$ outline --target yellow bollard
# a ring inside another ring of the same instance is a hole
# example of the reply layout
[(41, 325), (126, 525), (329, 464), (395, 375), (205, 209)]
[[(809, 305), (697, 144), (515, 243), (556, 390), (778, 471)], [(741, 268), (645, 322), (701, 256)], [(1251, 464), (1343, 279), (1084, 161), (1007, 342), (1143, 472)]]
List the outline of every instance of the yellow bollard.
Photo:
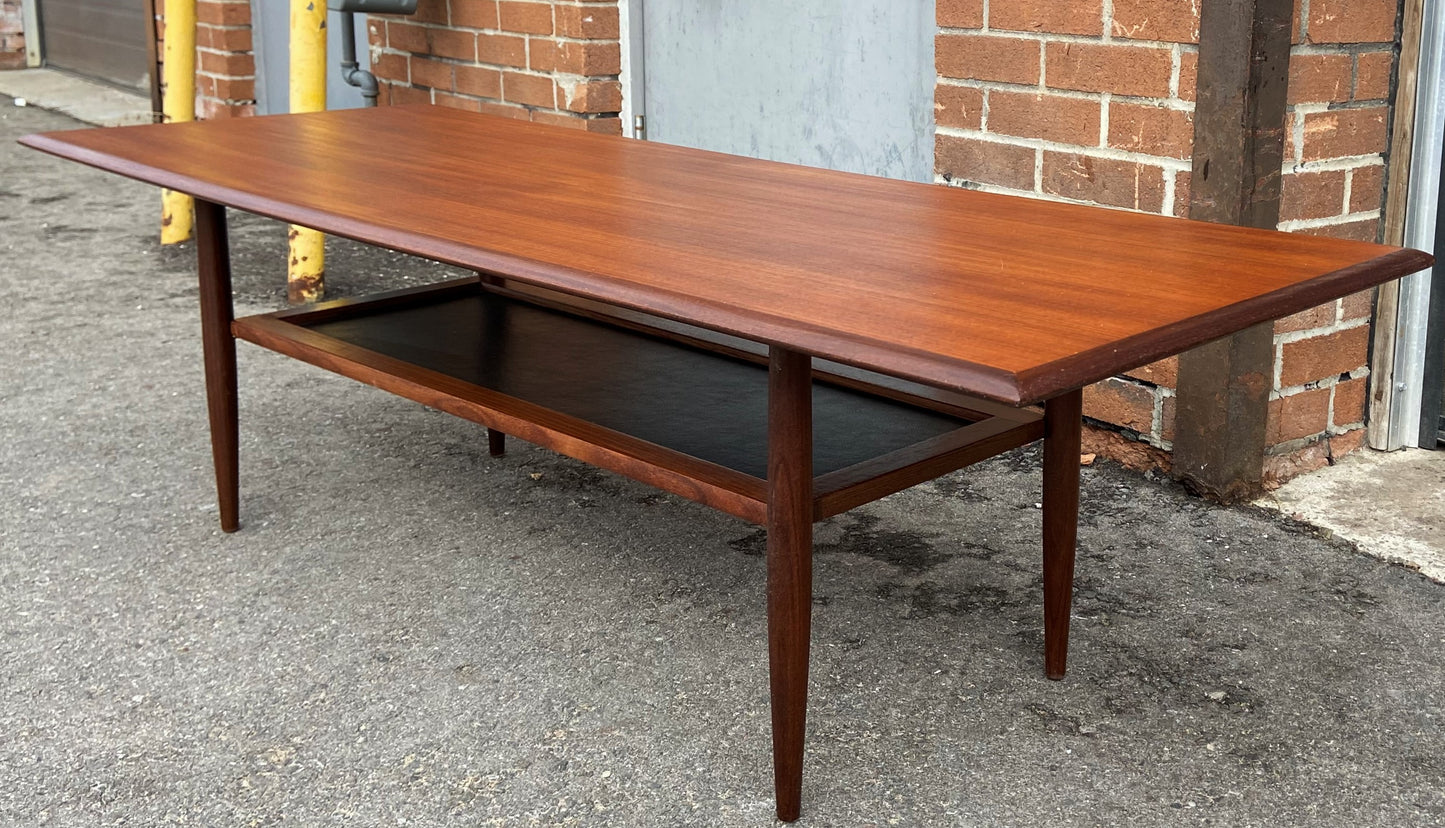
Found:
[[(187, 122), (195, 119), (196, 27), (196, 0), (164, 0), (165, 28), (163, 63), (163, 90), (162, 113), (164, 122)], [(179, 192), (162, 190), (161, 244), (166, 245), (179, 243), (191, 239), (194, 223), (192, 197)]]
[[(292, 0), (290, 18), (290, 109), (292, 113), (323, 111), (326, 106), (326, 0)], [(318, 301), (324, 293), (324, 235), (318, 231), (292, 224), (289, 235), (288, 280), (288, 299), (294, 304)]]

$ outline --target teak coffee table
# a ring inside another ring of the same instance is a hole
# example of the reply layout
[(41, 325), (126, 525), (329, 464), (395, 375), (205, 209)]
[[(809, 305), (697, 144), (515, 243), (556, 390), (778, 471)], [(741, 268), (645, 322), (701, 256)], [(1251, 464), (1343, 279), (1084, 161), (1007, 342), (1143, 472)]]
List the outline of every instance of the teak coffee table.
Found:
[[(785, 821), (799, 816), (810, 633), (812, 523), (1043, 437), (1044, 672), (1059, 679), (1065, 670), (1076, 529), (1082, 388), (1092, 382), (1426, 267), (1429, 255), (1371, 244), (1247, 229), (817, 170), (428, 107), (389, 108), (32, 135), (28, 146), (195, 196), (206, 383), (222, 529), (238, 529), (236, 337), (483, 424), (497, 454), (507, 433), (767, 527), (767, 611), (777, 815)], [(225, 207), (233, 207), (473, 270), (476, 279), (233, 320)]]

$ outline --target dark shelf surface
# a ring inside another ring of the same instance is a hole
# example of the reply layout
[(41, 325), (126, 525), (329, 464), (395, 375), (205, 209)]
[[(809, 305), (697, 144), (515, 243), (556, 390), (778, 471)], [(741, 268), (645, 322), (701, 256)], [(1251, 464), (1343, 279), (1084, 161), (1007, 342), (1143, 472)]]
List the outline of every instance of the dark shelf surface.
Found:
[[(423, 304), (379, 308), (354, 316), (303, 323), (317, 333), (760, 478), (766, 478), (768, 376), (766, 366), (493, 294), (480, 292)], [(814, 474), (826, 474), (961, 428), (970, 421), (822, 382), (814, 382)]]

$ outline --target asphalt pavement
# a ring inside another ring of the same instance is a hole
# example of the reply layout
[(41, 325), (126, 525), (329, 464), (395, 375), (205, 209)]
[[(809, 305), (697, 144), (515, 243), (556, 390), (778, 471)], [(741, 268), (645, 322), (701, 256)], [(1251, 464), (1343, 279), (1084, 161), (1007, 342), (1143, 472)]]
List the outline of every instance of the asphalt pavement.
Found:
[[(159, 198), (154, 189), (18, 147), (22, 133), (79, 127), (76, 121), (0, 100), (0, 825), (410, 825), (755, 826), (772, 824), (761, 531), (743, 522), (516, 441), (494, 460), (481, 428), (246, 344), (241, 344), (242, 530), (219, 532), (210, 467), (191, 244), (162, 250), (157, 241)], [(819, 524), (803, 826), (1413, 826), (1445, 824), (1445, 587), (1264, 509), (1212, 507), (1172, 484), (1100, 462), (1085, 469), (1070, 677), (1050, 683), (1041, 672), (1039, 453), (1026, 448)], [(238, 313), (283, 306), (285, 228), (263, 218), (233, 215)], [(450, 270), (333, 239), (327, 264), (332, 296), (442, 280)]]

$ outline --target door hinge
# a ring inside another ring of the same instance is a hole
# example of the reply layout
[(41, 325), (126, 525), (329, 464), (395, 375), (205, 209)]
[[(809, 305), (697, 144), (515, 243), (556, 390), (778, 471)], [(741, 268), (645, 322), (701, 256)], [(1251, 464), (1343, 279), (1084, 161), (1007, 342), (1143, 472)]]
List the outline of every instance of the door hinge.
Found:
[(641, 114), (636, 114), (633, 120), (633, 137), (642, 140), (646, 140), (646, 127), (645, 116)]

